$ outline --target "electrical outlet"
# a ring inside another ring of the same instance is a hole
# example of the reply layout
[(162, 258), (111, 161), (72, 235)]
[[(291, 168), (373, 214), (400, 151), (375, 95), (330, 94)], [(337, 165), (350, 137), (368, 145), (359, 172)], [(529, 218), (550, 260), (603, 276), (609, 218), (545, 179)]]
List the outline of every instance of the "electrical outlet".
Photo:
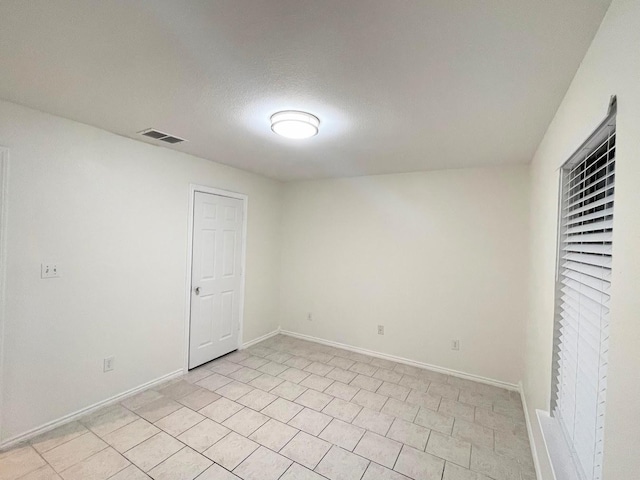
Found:
[(384, 335), (384, 326), (382, 325), (378, 325), (377, 330), (378, 335)]
[(456, 351), (460, 350), (460, 344), (459, 340), (452, 340), (451, 343), (451, 349)]
[(104, 358), (103, 363), (103, 372), (108, 372), (114, 370), (115, 357), (111, 355), (111, 357)]
[(307, 320), (309, 321), (313, 321), (313, 318), (312, 313), (309, 312), (307, 316)]
[(41, 279), (55, 278), (59, 278), (59, 269), (57, 263), (41, 263)]

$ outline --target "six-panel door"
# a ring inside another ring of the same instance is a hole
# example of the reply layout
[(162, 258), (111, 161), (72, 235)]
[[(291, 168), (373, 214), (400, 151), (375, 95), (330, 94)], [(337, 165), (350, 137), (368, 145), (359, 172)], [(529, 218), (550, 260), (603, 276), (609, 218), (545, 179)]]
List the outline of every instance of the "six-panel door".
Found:
[(194, 205), (191, 298), (189, 368), (193, 368), (234, 350), (238, 347), (240, 308), (242, 282), (241, 278), (242, 226), (243, 200), (195, 191)]

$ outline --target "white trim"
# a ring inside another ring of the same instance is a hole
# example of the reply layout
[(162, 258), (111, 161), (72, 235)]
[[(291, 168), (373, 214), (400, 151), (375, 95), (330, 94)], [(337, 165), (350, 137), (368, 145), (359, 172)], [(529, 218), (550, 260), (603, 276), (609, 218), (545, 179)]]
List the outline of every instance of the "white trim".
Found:
[[(549, 430), (543, 425), (543, 421), (549, 424), (554, 421), (549, 412), (538, 409), (536, 411), (536, 415), (538, 422), (538, 427), (540, 430), (547, 460), (551, 470), (552, 478), (551, 480), (557, 480), (558, 477), (549, 445)], [(568, 450), (560, 429), (562, 428), (558, 425), (557, 426), (558, 432), (563, 440), (562, 446)], [(570, 464), (573, 464), (573, 461), (569, 455)]]
[(319, 338), (307, 335), (284, 330), (280, 330), (281, 334), (314, 342), (347, 350), (408, 365), (433, 371), (501, 388), (513, 391), (519, 391), (518, 385), (473, 374), (470, 374), (409, 359), (366, 349)]
[(533, 432), (529, 414), (523, 382), (521, 380), (519, 383), (519, 390), (524, 412), (527, 430), (530, 446), (532, 456), (534, 463), (536, 478), (539, 479), (541, 478), (541, 469), (536, 444), (534, 440)]
[(5, 147), (0, 147), (0, 440), (2, 436), (3, 403), (4, 351), (5, 327), (5, 294), (6, 286), (7, 234), (8, 200), (9, 155), (9, 150)]
[(245, 349), (279, 334), (281, 330), (279, 326), (277, 329), (271, 332), (261, 336), (253, 340), (247, 342), (243, 344), (242, 345), (241, 349)]
[(183, 368), (157, 378), (151, 381), (91, 405), (30, 430), (26, 432), (10, 438), (0, 444), (0, 449), (2, 449), (30, 439), (68, 423), (101, 408), (121, 401), (128, 397), (147, 389), (163, 383), (179, 376), (183, 374)]
[(243, 210), (242, 214), (243, 218), (242, 233), (243, 238), (241, 256), (241, 272), (242, 276), (240, 296), (239, 317), (238, 349), (242, 349), (243, 341), (244, 306), (245, 300), (247, 228), (248, 216), (248, 205), (249, 197), (245, 194), (207, 186), (195, 184), (189, 184), (188, 215), (187, 268), (185, 287), (186, 293), (184, 339), (183, 370), (186, 374), (189, 368), (189, 341), (191, 298), (192, 252), (193, 246), (193, 227), (194, 205), (194, 197), (196, 192), (206, 193), (243, 200)]

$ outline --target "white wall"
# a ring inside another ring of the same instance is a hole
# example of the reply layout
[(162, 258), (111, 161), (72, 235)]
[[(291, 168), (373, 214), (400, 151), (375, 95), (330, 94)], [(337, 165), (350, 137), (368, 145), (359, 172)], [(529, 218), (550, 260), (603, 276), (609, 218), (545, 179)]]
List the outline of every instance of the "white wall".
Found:
[[(284, 193), (281, 304), (281, 326), (285, 329), (515, 384), (521, 379), (526, 290), (524, 277), (527, 257), (528, 167), (518, 167), (453, 170), (290, 183), (285, 185)], [(460, 352), (450, 350), (451, 339), (460, 339)], [(385, 336), (376, 335), (378, 324), (385, 325)], [(308, 312), (313, 313), (313, 321), (306, 320)]]
[[(605, 116), (610, 95), (616, 94), (618, 98), (615, 211), (612, 288), (611, 330), (604, 458), (605, 464), (604, 478), (608, 480), (637, 478), (640, 465), (640, 386), (640, 133), (640, 0), (614, 0), (591, 46), (537, 152), (532, 164), (531, 230), (532, 240), (530, 271), (530, 313), (528, 321), (527, 336), (525, 389), (530, 418), (534, 419), (534, 409), (549, 410), (551, 378), (551, 354), (554, 311), (554, 281), (556, 251), (558, 168), (587, 137)], [(539, 429), (534, 421), (534, 434), (538, 451), (544, 451)], [(541, 479), (553, 478), (545, 461)]]
[[(4, 365), (2, 441), (183, 367), (189, 182), (247, 193), (249, 198), (244, 338), (245, 342), (278, 328), (278, 279), (279, 275), (281, 183), (195, 157), (120, 137), (98, 129), (0, 101), (0, 144), (10, 149), (7, 292)], [(40, 262), (58, 262), (62, 274), (60, 279), (40, 280)], [(115, 372), (102, 374), (102, 359), (115, 354)]]

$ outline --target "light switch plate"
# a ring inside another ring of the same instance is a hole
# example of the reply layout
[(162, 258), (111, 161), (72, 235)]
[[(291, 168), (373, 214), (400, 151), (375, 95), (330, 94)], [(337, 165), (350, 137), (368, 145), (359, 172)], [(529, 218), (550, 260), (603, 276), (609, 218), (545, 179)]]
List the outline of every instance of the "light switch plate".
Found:
[(41, 279), (55, 278), (60, 278), (59, 269), (57, 263), (41, 263)]

